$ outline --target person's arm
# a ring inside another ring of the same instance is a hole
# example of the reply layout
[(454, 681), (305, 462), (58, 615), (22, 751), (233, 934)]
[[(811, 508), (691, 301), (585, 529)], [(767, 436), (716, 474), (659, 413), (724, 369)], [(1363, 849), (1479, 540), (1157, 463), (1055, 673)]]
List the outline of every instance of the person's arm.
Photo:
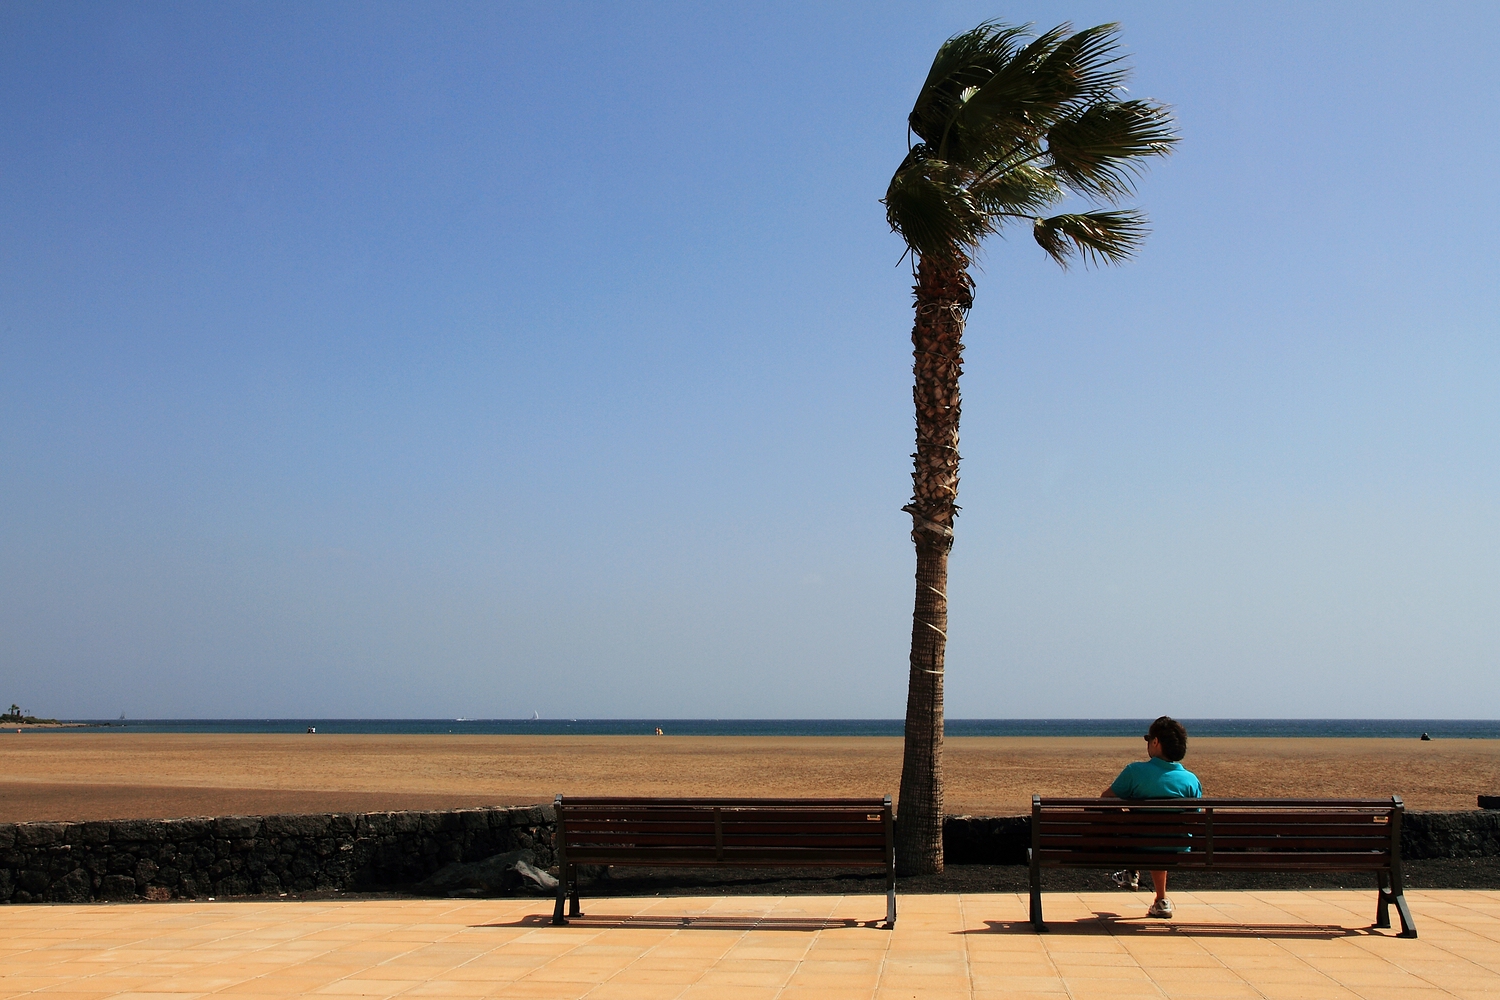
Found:
[[(1130, 794), (1131, 783), (1127, 778), (1130, 768), (1128, 764), (1111, 784), (1101, 795), (1102, 798), (1125, 798)], [(1127, 793), (1122, 795), (1121, 790)]]

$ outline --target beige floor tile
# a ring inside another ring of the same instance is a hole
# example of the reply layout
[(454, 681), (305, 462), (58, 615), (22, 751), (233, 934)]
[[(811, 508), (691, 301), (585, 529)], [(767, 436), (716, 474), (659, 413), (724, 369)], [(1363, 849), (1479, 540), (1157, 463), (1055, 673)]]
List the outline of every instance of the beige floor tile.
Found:
[[(628, 1000), (871, 999), (903, 997), (1031, 998), (1213, 1000), (1440, 1000), (1500, 1000), (1500, 893), (1455, 892), (1412, 894), (1424, 937), (1413, 942), (1348, 930), (1369, 922), (1369, 892), (1178, 894), (1180, 912), (1193, 918), (1172, 925), (1102, 920), (1099, 915), (1124, 909), (1118, 894), (1055, 894), (1047, 898), (1054, 933), (1036, 936), (1023, 923), (1009, 931), (1001, 921), (1024, 919), (1024, 896), (903, 897), (901, 923), (894, 932), (844, 926), (835, 920), (869, 907), (869, 898), (759, 898), (614, 900), (595, 908), (623, 918), (614, 926), (553, 928), (538, 920), (535, 900), (464, 902), (421, 900), (265, 904), (0, 908), (0, 998), (36, 988), (55, 1000), (158, 994), (181, 1000), (200, 992), (240, 1000), (318, 995)], [(788, 919), (821, 922), (811, 929), (774, 924)], [(677, 923), (630, 925), (633, 914)]]
[(1170, 1000), (1261, 1000), (1264, 994), (1245, 983), (1216, 983), (1204, 986), (1181, 984), (1160, 985), (1162, 995)]
[(1048, 976), (988, 976), (974, 975), (972, 979), (973, 989), (987, 991), (1011, 989), (1027, 992), (1065, 992), (1062, 977), (1054, 975)]
[(713, 987), (717, 986), (778, 988), (784, 986), (790, 978), (790, 973), (770, 972), (748, 972), (721, 971), (716, 967), (706, 972), (694, 985), (704, 987)]
[(359, 979), (352, 978), (339, 980), (319, 988), (313, 993), (323, 996), (351, 996), (386, 997), (395, 996), (421, 984), (416, 981), (404, 981), (373, 979)]
[(879, 972), (869, 973), (846, 973), (838, 974), (806, 973), (800, 970), (787, 981), (786, 987), (799, 989), (832, 988), (872, 992), (879, 984), (880, 977)]
[(686, 986), (698, 980), (702, 975), (706, 967), (690, 967), (666, 969), (643, 968), (636, 966), (630, 966), (609, 978), (609, 982), (624, 984), (669, 986), (674, 985)]
[(595, 986), (582, 984), (562, 984), (517, 982), (506, 986), (503, 991), (491, 995), (520, 1000), (582, 1000)]
[(418, 997), (480, 997), (487, 996), (497, 991), (496, 983), (490, 982), (457, 980), (445, 978), (436, 978), (417, 985), (402, 995)]
[(1313, 985), (1278, 983), (1252, 984), (1266, 1000), (1359, 1000), (1359, 995), (1335, 984)]
[(609, 982), (598, 986), (586, 994), (587, 1000), (670, 1000), (678, 994), (674, 991), (664, 991), (660, 985), (642, 985), (620, 984)]
[(1163, 966), (1142, 967), (1142, 971), (1153, 981), (1162, 984), (1195, 984), (1242, 983), (1244, 979), (1231, 969), (1216, 965), (1208, 967), (1193, 967)]
[(881, 979), (877, 986), (877, 991), (883, 993), (893, 991), (910, 990), (922, 993), (965, 992), (971, 990), (971, 983), (967, 976), (886, 976)]
[(679, 1000), (774, 1000), (779, 991), (779, 987), (764, 987), (737, 985), (699, 985), (695, 984), (684, 989), (678, 996)]
[(832, 958), (828, 951), (816, 952), (810, 953), (797, 964), (798, 970), (832, 974), (850, 974), (878, 972), (883, 963), (882, 957), (847, 956), (843, 953), (834, 952)]
[(814, 986), (801, 986), (793, 982), (776, 995), (776, 1000), (873, 1000), (875, 993), (874, 987), (862, 988), (855, 988), (833, 984), (825, 984)]
[(1151, 986), (1122, 986), (1118, 983), (1083, 980), (1069, 980), (1067, 984), (1068, 994), (1073, 1000), (1161, 1000), (1161, 991)]
[(521, 983), (559, 983), (596, 984), (608, 980), (623, 971), (619, 969), (602, 969), (595, 967), (562, 966), (550, 964), (537, 969), (515, 981)]

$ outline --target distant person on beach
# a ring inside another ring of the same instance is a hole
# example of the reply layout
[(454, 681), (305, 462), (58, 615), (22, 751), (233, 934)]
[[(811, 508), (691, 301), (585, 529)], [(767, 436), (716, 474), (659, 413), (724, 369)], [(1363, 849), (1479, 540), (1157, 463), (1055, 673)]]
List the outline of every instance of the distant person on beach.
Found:
[[(1149, 759), (1128, 764), (1101, 796), (1125, 799), (1165, 798), (1175, 797), (1196, 798), (1203, 796), (1199, 778), (1180, 763), (1187, 751), (1187, 733), (1182, 724), (1165, 715), (1153, 721), (1144, 737)], [(1173, 913), (1173, 905), (1166, 895), (1167, 871), (1151, 871), (1155, 898), (1147, 913), (1149, 917), (1170, 918)], [(1114, 874), (1116, 883), (1134, 888), (1138, 886), (1138, 873), (1125, 871)]]

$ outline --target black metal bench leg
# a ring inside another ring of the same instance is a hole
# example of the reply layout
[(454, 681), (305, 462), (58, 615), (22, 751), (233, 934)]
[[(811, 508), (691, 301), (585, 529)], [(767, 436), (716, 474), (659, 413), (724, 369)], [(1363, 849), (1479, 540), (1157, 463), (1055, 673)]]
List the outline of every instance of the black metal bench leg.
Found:
[(562, 865), (559, 869), (559, 875), (556, 893), (556, 899), (552, 922), (556, 926), (566, 925), (566, 921), (564, 917), (564, 901), (568, 894), (568, 888), (567, 865)]
[(1390, 821), (1391, 847), (1391, 862), (1389, 874), (1391, 888), (1389, 901), (1396, 905), (1402, 928), (1398, 937), (1412, 939), (1416, 938), (1417, 934), (1412, 916), (1404, 895), (1404, 876), (1401, 860), (1401, 823), (1404, 810), (1404, 806), (1399, 796), (1392, 796), (1393, 807)]
[[(1030, 867), (1030, 921), (1035, 931), (1039, 933), (1048, 931), (1043, 918), (1039, 865), (1032, 859)], [(1033, 852), (1028, 851), (1028, 856)]]
[(1402, 938), (1414, 939), (1418, 936), (1414, 924), (1404, 893), (1397, 887), (1394, 893), (1393, 901), (1396, 906), (1402, 929), (1398, 936)]
[(583, 916), (580, 907), (579, 887), (576, 867), (572, 872), (571, 882), (572, 886), (570, 897), (568, 917), (578, 917)]
[(1401, 886), (1395, 881), (1395, 877), (1388, 879), (1385, 871), (1377, 874), (1379, 886), (1379, 893), (1375, 928), (1390, 928), (1389, 909), (1390, 904), (1395, 905), (1402, 929), (1398, 936), (1402, 938), (1413, 939), (1418, 937), (1413, 919)]
[(1378, 928), (1390, 928), (1389, 909), (1389, 904), (1391, 897), (1388, 887), (1388, 880), (1386, 872), (1380, 870), (1377, 874), (1377, 884), (1378, 888), (1376, 917), (1373, 927)]

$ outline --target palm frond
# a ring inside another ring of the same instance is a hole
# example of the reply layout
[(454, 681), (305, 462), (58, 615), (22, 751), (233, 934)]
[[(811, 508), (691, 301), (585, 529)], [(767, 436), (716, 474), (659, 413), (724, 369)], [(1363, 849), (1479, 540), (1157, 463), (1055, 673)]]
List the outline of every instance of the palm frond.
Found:
[(1068, 34), (1072, 27), (1065, 23), (1040, 35), (996, 72), (959, 110), (955, 124), (965, 134), (993, 128), (1018, 136), (1039, 136), (1055, 122), (1075, 112), (1077, 107), (1110, 95), (1123, 83), (1129, 73), (1118, 50), (1118, 26), (1110, 23)]
[(927, 77), (919, 91), (908, 121), (910, 129), (930, 146), (937, 147), (948, 128), (956, 111), (961, 107), (969, 93), (985, 84), (995, 72), (1013, 59), (1021, 40), (1027, 36), (1029, 25), (1014, 27), (995, 22), (986, 22), (973, 29), (950, 38), (939, 48)]
[[(1003, 63), (996, 66), (988, 79), (954, 110), (952, 123), (940, 148), (944, 155), (956, 159), (981, 153), (980, 146), (994, 143), (1013, 144), (1016, 140), (1036, 137), (1042, 133), (1054, 106), (1053, 96), (1035, 71), (1066, 36), (1070, 26), (1063, 24), (1044, 33)], [(955, 143), (960, 147), (959, 151), (949, 152)], [(983, 137), (984, 143), (974, 143), (977, 137)]]
[(918, 145), (894, 176), (883, 201), (887, 210), (887, 222), (922, 257), (953, 260), (963, 256), (965, 248), (976, 249), (984, 237), (994, 230), (995, 221), (972, 200), (968, 191), (949, 165), (939, 160), (925, 158), (926, 145)]
[(1073, 104), (1104, 98), (1117, 90), (1128, 79), (1129, 71), (1119, 50), (1118, 23), (1107, 23), (1083, 30), (1060, 40), (1035, 71), (1039, 86), (1047, 91), (1051, 100), (1060, 108)]
[(1135, 178), (1144, 168), (1142, 161), (1145, 157), (1166, 155), (1178, 139), (1168, 107), (1146, 101), (1096, 101), (1055, 125), (1047, 132), (1047, 153), (1051, 168), (1073, 189), (1092, 196), (1113, 200), (1132, 191)]
[(1008, 169), (995, 171), (991, 175), (977, 179), (969, 187), (971, 198), (982, 211), (992, 214), (1031, 215), (1061, 200), (1065, 194), (1062, 186), (1053, 174), (1033, 164), (1025, 164)]
[(1091, 264), (1119, 263), (1129, 258), (1149, 233), (1144, 215), (1136, 210), (1114, 210), (1060, 215), (1035, 220), (1033, 234), (1036, 241), (1053, 259), (1066, 269), (1074, 255)]

